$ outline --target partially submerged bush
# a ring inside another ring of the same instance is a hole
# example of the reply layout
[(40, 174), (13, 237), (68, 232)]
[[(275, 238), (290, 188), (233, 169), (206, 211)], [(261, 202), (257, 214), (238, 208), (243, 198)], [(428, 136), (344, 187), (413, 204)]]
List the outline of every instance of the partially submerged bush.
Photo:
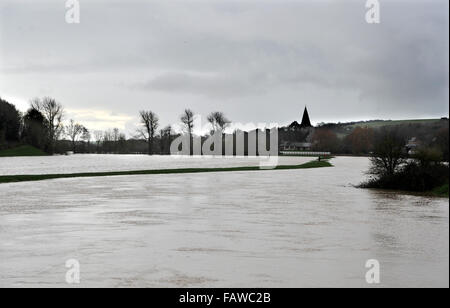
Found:
[(372, 164), (369, 173), (372, 177), (370, 180), (360, 185), (360, 187), (367, 188), (375, 188), (390, 189), (422, 192), (431, 191), (448, 183), (449, 173), (449, 169), (448, 164), (442, 163), (443, 159), (443, 152), (438, 148), (420, 148), (413, 157), (407, 158), (403, 152), (404, 144), (402, 138), (394, 131), (385, 130), (380, 132), (376, 140), (374, 155), (371, 159)]
[(449, 169), (448, 165), (438, 163), (434, 164), (424, 165), (420, 162), (415, 160), (411, 160), (404, 165), (403, 167), (393, 174), (386, 174), (375, 177), (362, 184), (361, 187), (366, 188), (379, 188), (421, 192), (430, 191), (449, 182), (448, 181), (449, 175)]
[(412, 157), (415, 159), (419, 162), (421, 166), (425, 167), (429, 166), (433, 164), (438, 164), (443, 161), (443, 154), (441, 150), (437, 148), (422, 148), (418, 150), (418, 152)]

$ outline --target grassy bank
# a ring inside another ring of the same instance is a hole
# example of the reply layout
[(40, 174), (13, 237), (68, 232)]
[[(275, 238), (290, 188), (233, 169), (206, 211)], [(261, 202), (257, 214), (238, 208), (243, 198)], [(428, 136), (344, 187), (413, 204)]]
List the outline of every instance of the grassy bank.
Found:
[(29, 181), (38, 181), (54, 179), (69, 178), (96, 177), (116, 176), (133, 175), (167, 174), (199, 173), (214, 172), (252, 171), (269, 170), (303, 169), (326, 167), (330, 167), (333, 165), (327, 161), (313, 161), (299, 165), (282, 165), (278, 166), (273, 169), (261, 169), (257, 166), (241, 167), (217, 168), (192, 168), (170, 169), (141, 170), (137, 171), (127, 171), (105, 172), (85, 173), (63, 174), (52, 174), (30, 175), (14, 175), (0, 176), (0, 183), (26, 182)]
[(434, 188), (430, 190), (420, 190), (402, 189), (398, 189), (390, 187), (382, 187), (375, 185), (371, 185), (367, 183), (364, 183), (360, 185), (355, 187), (362, 188), (366, 188), (378, 190), (397, 191), (397, 192), (408, 193), (415, 195), (416, 195), (445, 198), (449, 198), (449, 183)]
[(431, 191), (431, 195), (438, 197), (444, 197), (449, 198), (449, 183), (448, 183), (436, 188)]
[(302, 155), (300, 151), (297, 155), (296, 151), (282, 151), (285, 152), (295, 152), (295, 154), (289, 154), (279, 153), (279, 156), (286, 157), (305, 157), (310, 158), (308, 157), (315, 158), (319, 158), (319, 156), (321, 160), (328, 160), (336, 157), (333, 155)]
[(449, 166), (442, 164), (421, 166), (421, 165), (415, 162), (410, 162), (394, 174), (390, 175), (380, 175), (369, 180), (359, 185), (360, 188), (368, 188), (394, 190), (422, 194), (430, 196), (443, 197), (449, 197), (449, 180), (448, 176), (449, 172)]
[(422, 124), (431, 124), (438, 123), (442, 120), (440, 119), (412, 119), (408, 120), (388, 120), (370, 121), (358, 122), (354, 124), (353, 124), (349, 126), (353, 128), (358, 127), (364, 127), (377, 128), (387, 126), (405, 125)]
[(34, 147), (27, 145), (23, 145), (25, 146), (21, 146), (14, 148), (0, 151), (0, 157), (6, 157), (25, 156), (44, 156), (48, 155), (44, 152)]

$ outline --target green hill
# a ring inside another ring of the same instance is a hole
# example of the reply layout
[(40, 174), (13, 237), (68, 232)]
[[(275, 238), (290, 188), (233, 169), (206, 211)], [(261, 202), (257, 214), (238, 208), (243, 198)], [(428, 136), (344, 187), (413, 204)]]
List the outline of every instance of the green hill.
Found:
[(347, 126), (352, 127), (368, 127), (375, 128), (379, 127), (388, 126), (414, 124), (432, 124), (437, 123), (441, 121), (441, 119), (414, 119), (410, 120), (384, 120), (366, 121), (353, 123)]

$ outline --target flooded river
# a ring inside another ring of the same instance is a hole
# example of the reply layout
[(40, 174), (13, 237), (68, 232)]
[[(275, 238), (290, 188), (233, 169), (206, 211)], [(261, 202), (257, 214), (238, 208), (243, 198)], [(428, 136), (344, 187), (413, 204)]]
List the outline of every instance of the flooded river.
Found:
[[(449, 287), (449, 200), (388, 192), (358, 189), (353, 186), (364, 179), (368, 164), (367, 158), (340, 157), (332, 160), (333, 168), (190, 174), (178, 174), (61, 179), (39, 182), (0, 184), (0, 287), (66, 286), (66, 259), (79, 260), (81, 275), (80, 287), (353, 287), (374, 287), (366, 283), (366, 260), (375, 258), (380, 264), (380, 287)], [(11, 163), (0, 159), (0, 174), (14, 174)], [(152, 165), (165, 166), (158, 158), (147, 158), (146, 169)], [(66, 164), (55, 169), (76, 170), (83, 167)], [(176, 164), (192, 166), (186, 158)], [(15, 171), (29, 173), (29, 169), (17, 167)], [(127, 168), (133, 163), (122, 157)], [(50, 165), (44, 157), (41, 166)], [(27, 166), (26, 159), (22, 158), (22, 165)]]

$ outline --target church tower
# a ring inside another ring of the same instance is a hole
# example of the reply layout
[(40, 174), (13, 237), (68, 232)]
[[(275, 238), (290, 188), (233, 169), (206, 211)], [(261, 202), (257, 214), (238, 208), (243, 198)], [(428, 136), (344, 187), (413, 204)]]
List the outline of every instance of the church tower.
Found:
[(303, 114), (302, 121), (300, 125), (303, 128), (307, 128), (312, 127), (309, 116), (308, 111), (305, 105), (304, 113)]

